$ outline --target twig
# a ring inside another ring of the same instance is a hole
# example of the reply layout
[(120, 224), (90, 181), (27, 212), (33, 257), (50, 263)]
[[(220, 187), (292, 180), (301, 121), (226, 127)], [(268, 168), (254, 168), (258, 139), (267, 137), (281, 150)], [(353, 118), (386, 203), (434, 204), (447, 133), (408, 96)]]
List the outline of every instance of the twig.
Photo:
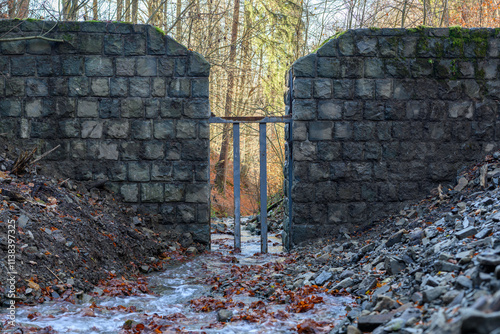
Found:
[(58, 185), (60, 186), (64, 185), (66, 182), (70, 180), (70, 178), (68, 178), (64, 180)]
[(60, 147), (62, 145), (57, 145), (57, 146), (47, 152), (43, 154), (37, 158), (32, 162), (33, 164), (41, 160), (48, 155)]
[(61, 284), (65, 284), (64, 283), (51, 269), (47, 266), (45, 266), (48, 271), (49, 269), (50, 274), (51, 273), (58, 279)]
[(17, 175), (17, 174), (29, 165), (31, 160), (36, 152), (37, 148), (36, 147), (30, 152), (26, 151), (21, 153), (16, 160), (12, 168), (11, 172)]
[(62, 43), (66, 42), (65, 40), (61, 39), (55, 39), (42, 36), (26, 36), (24, 37), (6, 38), (0, 39), (0, 42), (8, 42), (25, 40), (40, 39), (52, 42), (58, 42)]
[(8, 134), (6, 133), (0, 133), (0, 136), (6, 136)]

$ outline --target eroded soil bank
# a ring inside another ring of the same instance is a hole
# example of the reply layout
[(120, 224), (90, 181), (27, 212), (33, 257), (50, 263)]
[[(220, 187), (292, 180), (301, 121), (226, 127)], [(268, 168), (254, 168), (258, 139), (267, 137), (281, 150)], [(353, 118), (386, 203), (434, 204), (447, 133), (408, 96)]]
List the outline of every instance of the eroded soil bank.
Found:
[[(59, 298), (63, 295), (69, 298), (76, 298), (86, 292), (90, 291), (103, 280), (114, 277), (130, 279), (154, 271), (162, 270), (192, 254), (203, 251), (205, 247), (193, 242), (191, 236), (151, 229), (158, 217), (140, 215), (132, 208), (123, 204), (111, 193), (102, 188), (102, 184), (81, 183), (34, 174), (34, 169), (19, 176), (8, 172), (14, 162), (0, 156), (0, 301), (4, 306), (9, 303), (6, 299), (8, 273), (15, 269), (16, 273), (17, 303), (33, 304)], [(9, 256), (9, 239), (8, 230), (15, 226), (15, 259)], [(9, 264), (15, 265), (9, 269)]]

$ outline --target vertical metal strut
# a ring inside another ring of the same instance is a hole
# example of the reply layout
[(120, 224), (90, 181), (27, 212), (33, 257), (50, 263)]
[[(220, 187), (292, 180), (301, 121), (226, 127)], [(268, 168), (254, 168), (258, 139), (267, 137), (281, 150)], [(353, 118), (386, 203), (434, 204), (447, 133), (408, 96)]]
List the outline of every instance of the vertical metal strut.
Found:
[(266, 147), (266, 123), (259, 123), (259, 133), (260, 155), (260, 191), (261, 213), (260, 217), (261, 229), (261, 253), (268, 253), (267, 236), (267, 171), (266, 164), (267, 166)]
[[(289, 129), (288, 146), (288, 224), (284, 223), (284, 227), (286, 226), (289, 228), (285, 231), (287, 235), (287, 244), (283, 246), (285, 246), (287, 251), (290, 251), (292, 246), (292, 218), (293, 212), (292, 208), (293, 202), (292, 203), (293, 169), (293, 121), (288, 124)], [(289, 75), (289, 107), (288, 114), (291, 115), (293, 114), (292, 106), (293, 98), (293, 77), (291, 69)]]
[(241, 203), (240, 194), (240, 133), (240, 123), (233, 123), (233, 165), (234, 199), (234, 215), (235, 219), (234, 234), (234, 246), (235, 250), (241, 250), (241, 229), (240, 225), (241, 221), (241, 212), (240, 207)]

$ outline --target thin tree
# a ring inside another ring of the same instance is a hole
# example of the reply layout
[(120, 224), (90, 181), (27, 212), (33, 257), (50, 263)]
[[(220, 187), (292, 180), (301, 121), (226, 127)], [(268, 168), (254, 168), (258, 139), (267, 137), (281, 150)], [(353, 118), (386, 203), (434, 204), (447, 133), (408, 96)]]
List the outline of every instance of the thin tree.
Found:
[(132, 23), (137, 24), (138, 16), (138, 0), (132, 0), (131, 7), (132, 5), (132, 11), (131, 16), (132, 14)]
[[(231, 116), (232, 112), (232, 108), (234, 87), (234, 67), (236, 59), (236, 45), (238, 34), (239, 12), (240, 0), (235, 0), (233, 13), (231, 35), (231, 42), (229, 55), (228, 72), (228, 80), (225, 104), (225, 117)], [(230, 130), (228, 124), (224, 124), (223, 131), (223, 135), (219, 158), (219, 159), (215, 166), (216, 175), (215, 180), (215, 184), (219, 192), (221, 193), (225, 190), (225, 186), (227, 178), (227, 173), (229, 146), (229, 138)]]
[(182, 36), (182, 21), (180, 20), (181, 14), (182, 3), (181, 0), (177, 0), (176, 11), (176, 16), (178, 20), (176, 26), (176, 40), (179, 41), (181, 40)]
[(117, 21), (122, 21), (123, 5), (123, 0), (116, 0), (117, 4), (116, 17)]

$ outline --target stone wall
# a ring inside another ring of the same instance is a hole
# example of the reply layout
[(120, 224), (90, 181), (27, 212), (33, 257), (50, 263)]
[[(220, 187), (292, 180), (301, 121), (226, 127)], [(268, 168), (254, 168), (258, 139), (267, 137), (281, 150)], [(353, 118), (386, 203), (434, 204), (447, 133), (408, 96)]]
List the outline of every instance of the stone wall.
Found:
[(349, 31), (327, 42), (314, 53), (297, 60), (292, 67), (292, 98), (287, 99), (288, 109), (293, 113), (293, 219), (292, 223), (293, 243), (337, 232), (342, 227), (351, 230), (393, 213), (410, 201), (426, 197), (431, 189), (441, 184), (446, 186), (453, 182), (459, 168), (497, 148), (500, 137), (500, 123), (498, 119), (498, 100), (500, 96), (499, 63), (500, 40), (497, 29), (435, 29), (420, 28), (407, 30), (397, 29), (363, 29)]
[(62, 146), (45, 159), (54, 173), (84, 181), (108, 179), (111, 189), (122, 195), (125, 201), (151, 213), (161, 213), (161, 223), (169, 225), (181, 225), (184, 230), (194, 231), (197, 240), (209, 241), (209, 112), (208, 88), (209, 64), (198, 54), (187, 49), (151, 26), (98, 22), (63, 22), (0, 20), (0, 39), (42, 35), (65, 42), (36, 39), (9, 41), (0, 41), (0, 129), (3, 139), (27, 149), (38, 145), (40, 154), (58, 145)]

